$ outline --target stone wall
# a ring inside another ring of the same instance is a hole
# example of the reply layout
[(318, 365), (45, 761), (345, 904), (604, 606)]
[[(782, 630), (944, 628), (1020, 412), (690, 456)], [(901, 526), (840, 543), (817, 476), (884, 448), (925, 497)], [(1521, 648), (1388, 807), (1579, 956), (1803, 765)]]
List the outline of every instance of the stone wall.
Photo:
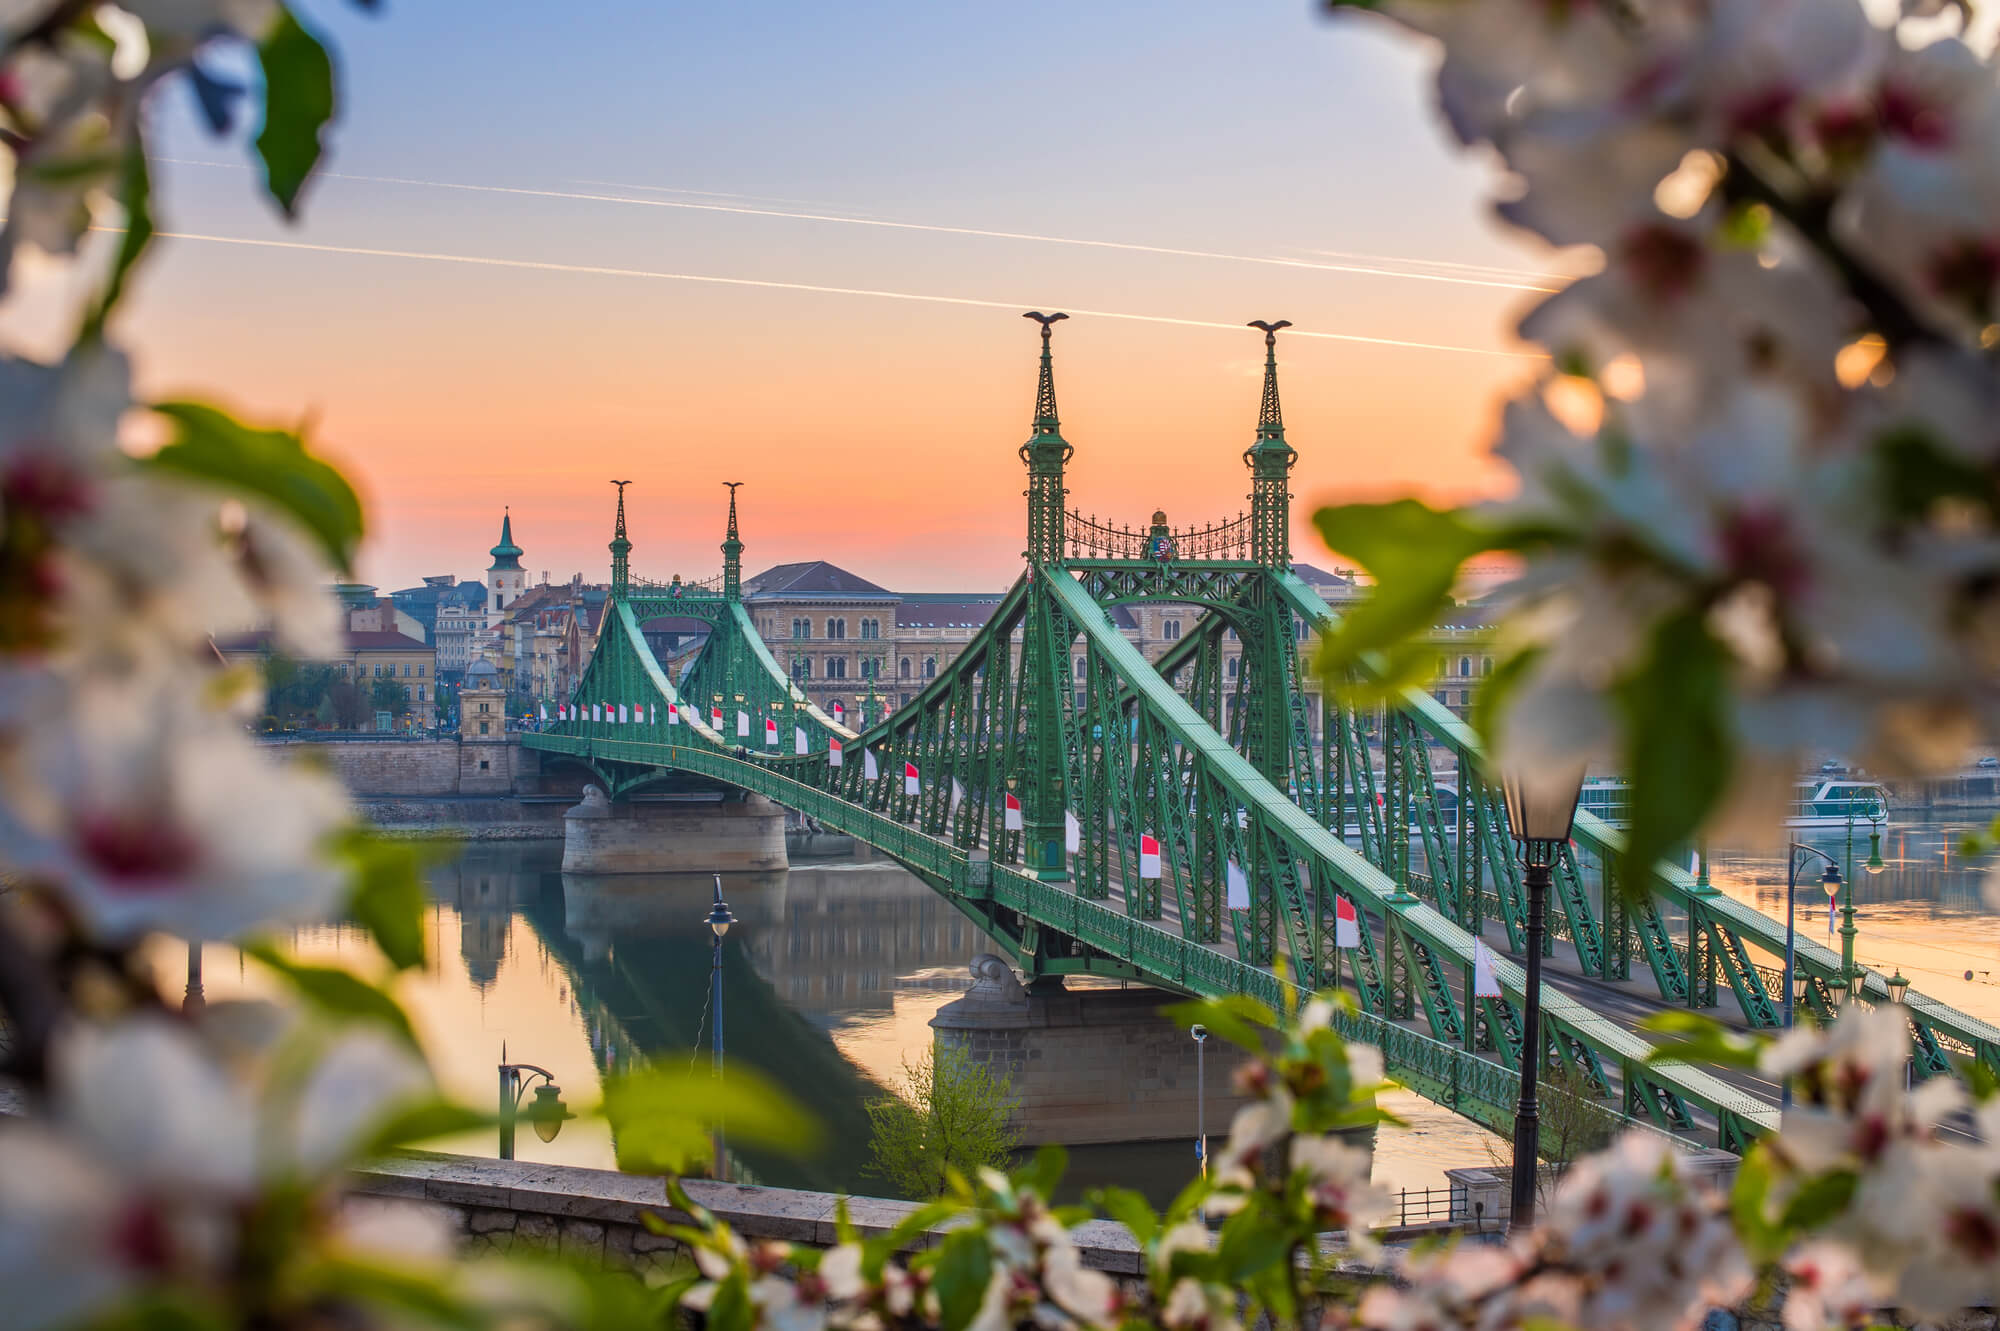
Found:
[(613, 804), (598, 787), (589, 787), (583, 800), (565, 813), (564, 872), (605, 874), (697, 871), (762, 872), (788, 867), (783, 808), (758, 795), (712, 799), (638, 798)]
[(383, 738), (316, 742), (309, 739), (267, 740), (263, 745), (285, 761), (304, 761), (323, 765), (339, 777), (349, 792), (358, 798), (433, 798), (466, 795), (504, 795), (536, 791), (540, 779), (539, 753), (525, 749), (517, 742), (483, 743), (446, 739), (410, 740)]
[[(652, 1233), (644, 1222), (649, 1213), (679, 1225), (691, 1219), (668, 1202), (663, 1179), (580, 1167), (408, 1151), (356, 1174), (354, 1193), (371, 1199), (431, 1208), (456, 1228), (468, 1252), (502, 1251), (533, 1247), (638, 1270), (671, 1267), (681, 1260), (676, 1242)], [(689, 1196), (748, 1239), (770, 1238), (826, 1247), (835, 1243), (836, 1195), (688, 1179), (684, 1185)], [(1141, 1253), (1128, 1231), (1111, 1221), (1094, 1221), (1076, 1231), (1085, 1264), (1119, 1276), (1138, 1273)], [(917, 1209), (917, 1204), (884, 1199), (848, 1198), (848, 1220), (866, 1236), (884, 1234)]]

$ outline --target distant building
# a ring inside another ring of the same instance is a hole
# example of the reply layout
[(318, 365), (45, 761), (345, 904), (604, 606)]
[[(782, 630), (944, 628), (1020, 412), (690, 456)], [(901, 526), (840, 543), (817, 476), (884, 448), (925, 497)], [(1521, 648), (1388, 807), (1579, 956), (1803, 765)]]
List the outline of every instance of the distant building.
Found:
[(396, 608), (421, 626), (423, 639), (438, 649), (437, 671), (447, 679), (454, 678), (469, 663), (472, 634), (484, 626), (484, 607), (488, 592), (482, 581), (461, 581), (454, 574), (425, 576), (421, 586), (399, 590), (390, 594)]
[[(356, 685), (375, 717), (375, 729), (395, 731), (431, 727), (436, 721), (436, 652), (430, 645), (400, 632), (350, 628), (344, 632), (341, 650), (333, 656), (309, 663), (333, 666), (340, 681)], [(217, 640), (214, 646), (226, 662), (260, 664), (274, 653), (273, 635), (268, 629)], [(407, 706), (401, 717), (373, 705), (376, 687), (385, 681), (398, 690)]]
[(488, 551), (494, 560), (487, 572), (486, 578), (489, 594), (486, 608), (490, 616), (497, 617), (526, 591), (525, 576), (519, 561), (524, 551), (514, 543), (511, 533), (511, 511), (503, 513), (503, 525), (499, 543)]

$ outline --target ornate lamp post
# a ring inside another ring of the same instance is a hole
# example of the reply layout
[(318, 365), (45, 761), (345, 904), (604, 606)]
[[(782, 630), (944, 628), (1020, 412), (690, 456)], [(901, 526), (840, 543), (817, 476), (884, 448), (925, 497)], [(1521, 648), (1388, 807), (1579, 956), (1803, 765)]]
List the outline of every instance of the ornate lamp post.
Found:
[[(713, 1067), (715, 1077), (719, 1080), (724, 1076), (724, 1035), (722, 978), (722, 940), (736, 919), (723, 899), (720, 873), (714, 875), (714, 898), (712, 908), (705, 921), (713, 933), (712, 976), (712, 1005), (714, 1010)], [(713, 1177), (718, 1180), (726, 1179), (725, 1138), (722, 1122), (719, 1117), (714, 1134)]]
[(1537, 768), (1511, 768), (1502, 772), (1503, 791), (1511, 834), (1520, 843), (1528, 898), (1525, 984), (1519, 1104), (1514, 1127), (1510, 1229), (1525, 1230), (1533, 1225), (1539, 1153), (1537, 1081), (1543, 1054), (1540, 1027), (1540, 983), (1547, 903), (1555, 860), (1569, 838), (1585, 774), (1584, 764), (1558, 764)]
[[(1786, 945), (1784, 980), (1785, 1000), (1784, 1025), (1788, 1030), (1794, 1026), (1796, 1005), (1810, 980), (1796, 969), (1796, 886), (1801, 853), (1814, 856), (1827, 864), (1821, 879), (1830, 898), (1839, 892), (1842, 880), (1838, 862), (1824, 852), (1798, 842), (1791, 842), (1788, 851)], [(1833, 987), (1834, 1002), (1838, 1007), (1855, 982), (1855, 974), (1850, 966), (1842, 976), (1843, 984)], [(1791, 1101), (1791, 1086), (1788, 1078), (1781, 1090), (1781, 1108), (1789, 1108)]]
[(507, 1062), (503, 1043), (502, 1062), (499, 1066), (499, 1142), (499, 1159), (514, 1159), (515, 1131), (521, 1097), (531, 1078), (539, 1076), (542, 1080), (527, 1114), (538, 1138), (545, 1142), (554, 1141), (563, 1122), (573, 1116), (561, 1100), (559, 1087), (547, 1070), (528, 1064)]

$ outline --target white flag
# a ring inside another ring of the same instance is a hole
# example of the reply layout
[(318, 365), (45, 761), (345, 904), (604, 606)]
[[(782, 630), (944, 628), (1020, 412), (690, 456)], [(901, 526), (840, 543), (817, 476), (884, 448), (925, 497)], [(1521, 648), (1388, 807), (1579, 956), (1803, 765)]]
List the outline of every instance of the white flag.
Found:
[(1226, 861), (1226, 907), (1231, 910), (1248, 910), (1251, 905), (1250, 889), (1247, 874), (1238, 862), (1232, 858)]
[(767, 717), (765, 721), (765, 743), (767, 747), (777, 747), (779, 730), (775, 719)]
[(750, 718), (748, 712), (739, 709), (736, 720), (736, 733), (739, 738), (748, 738), (750, 734)]
[(1494, 961), (1492, 952), (1482, 940), (1475, 939), (1474, 972), (1473, 994), (1477, 998), (1499, 998), (1504, 996), (1494, 971)]
[(679, 716), (677, 704), (670, 702), (668, 705), (667, 717), (668, 725), (675, 726), (679, 724)]
[(617, 710), (617, 719), (620, 724), (627, 723), (629, 719), (626, 704), (619, 704)]
[(1022, 830), (1024, 826), (1022, 804), (1015, 794), (1008, 792), (1004, 798), (1004, 830), (1013, 831)]
[(601, 704), (594, 702), (591, 705), (591, 719), (593, 723), (601, 721)]
[(807, 733), (803, 727), (795, 727), (795, 753), (803, 756), (809, 752), (809, 743)]
[(841, 742), (837, 739), (829, 739), (828, 762), (830, 767), (839, 767), (843, 765), (843, 752)]
[(1067, 852), (1071, 854), (1078, 853), (1080, 849), (1081, 833), (1080, 823), (1074, 813), (1065, 809), (1065, 847)]
[(964, 787), (955, 775), (952, 779), (950, 805), (950, 812), (955, 815), (966, 794)]
[(1335, 911), (1335, 942), (1337, 948), (1347, 949), (1358, 948), (1360, 944), (1359, 921), (1356, 909), (1352, 902), (1343, 896), (1336, 896)]
[(657, 725), (658, 719), (656, 703), (648, 703), (649, 724)]
[(1151, 835), (1142, 833), (1139, 843), (1139, 875), (1141, 879), (1159, 879), (1161, 875), (1161, 854), (1159, 841)]
[(920, 791), (920, 785), (919, 770), (913, 762), (906, 761), (904, 765), (904, 793), (910, 795), (917, 795)]
[(864, 748), (864, 778), (870, 781), (878, 779), (879, 771), (876, 753), (873, 749)]
[(545, 702), (538, 705), (540, 720), (545, 723), (550, 719)]

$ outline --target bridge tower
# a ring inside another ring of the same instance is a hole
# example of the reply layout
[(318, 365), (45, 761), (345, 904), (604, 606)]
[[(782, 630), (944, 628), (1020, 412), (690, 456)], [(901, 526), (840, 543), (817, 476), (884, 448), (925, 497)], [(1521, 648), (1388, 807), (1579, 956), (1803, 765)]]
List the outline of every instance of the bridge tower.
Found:
[(1242, 455), (1252, 474), (1252, 554), (1257, 563), (1282, 571), (1289, 571), (1289, 475), (1298, 453), (1285, 440), (1279, 396), (1275, 350), (1276, 331), (1291, 325), (1287, 319), (1273, 322), (1259, 320), (1246, 325), (1264, 330), (1267, 353), (1260, 411), (1255, 443)]
[(614, 536), (608, 547), (612, 556), (611, 589), (613, 597), (624, 598), (629, 590), (629, 553), (633, 545), (628, 537), (624, 498), (624, 490), (631, 480), (612, 480), (618, 491)]
[[(1066, 778), (1063, 729), (1063, 692), (1069, 688), (1067, 665), (1070, 631), (1058, 629), (1059, 612), (1043, 588), (1037, 587), (1029, 599), (1023, 631), (1021, 696), (1026, 729), (1022, 845), (1025, 869), (1048, 882), (1067, 878), (1065, 846)], [(1064, 313), (1024, 315), (1040, 324), (1041, 350), (1032, 436), (1018, 451), (1028, 470), (1028, 542), (1025, 554), (1030, 582), (1038, 582), (1062, 569), (1066, 495), (1065, 466), (1075, 450), (1061, 435), (1052, 366), (1052, 324), (1068, 317)]]
[(724, 558), (724, 577), (723, 592), (726, 600), (741, 601), (741, 556), (744, 546), (739, 533), (736, 499), (736, 491), (744, 482), (724, 482), (730, 492), (726, 537), (720, 548)]

